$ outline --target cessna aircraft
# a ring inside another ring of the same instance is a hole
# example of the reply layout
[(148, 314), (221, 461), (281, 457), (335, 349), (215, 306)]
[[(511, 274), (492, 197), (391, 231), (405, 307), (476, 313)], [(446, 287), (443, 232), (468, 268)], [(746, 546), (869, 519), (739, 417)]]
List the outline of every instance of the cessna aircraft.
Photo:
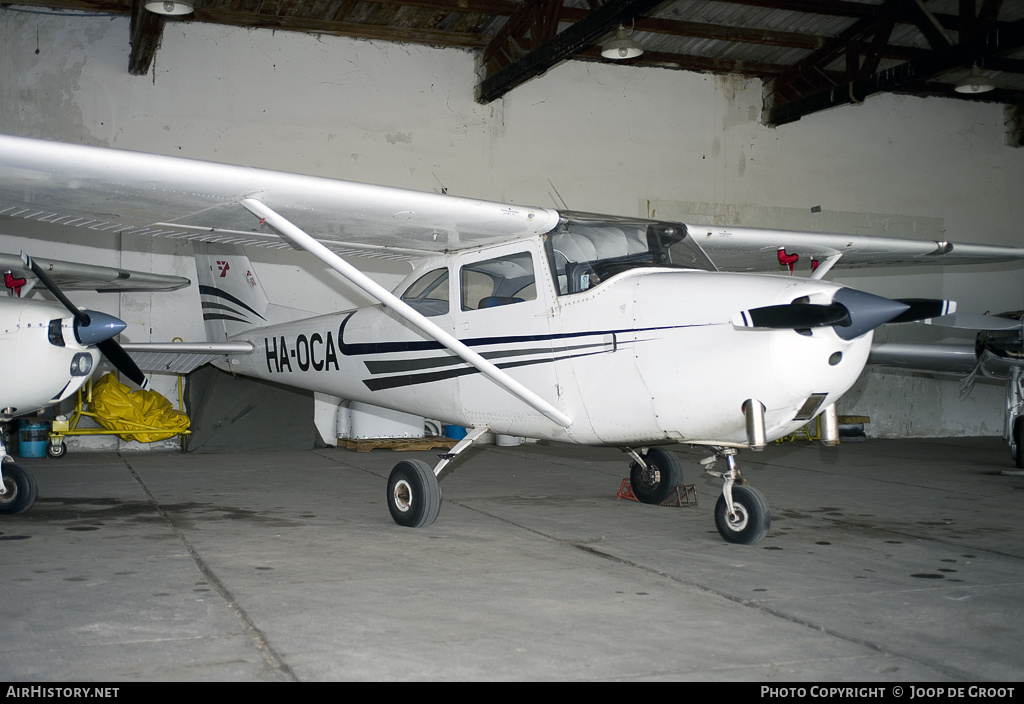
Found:
[[(0, 299), (0, 367), (7, 371), (0, 389), (0, 425), (58, 403), (74, 394), (92, 375), (102, 355), (116, 368), (140, 386), (148, 385), (145, 376), (113, 338), (126, 327), (125, 322), (105, 313), (79, 309), (64, 295), (64, 290), (131, 291), (169, 291), (189, 285), (189, 279), (96, 266), (0, 254), (0, 265), (9, 295)], [(38, 493), (33, 475), (8, 455), (0, 434), (0, 514), (18, 514), (30, 508)], [(41, 282), (61, 303), (24, 298)], [(46, 448), (50, 457), (58, 457), (66, 450), (65, 445), (51, 445)]]
[(979, 377), (1005, 381), (1004, 429), (1003, 434), (1010, 447), (1016, 466), (1024, 470), (1024, 324), (1021, 311), (995, 315), (971, 316), (951, 315), (948, 320), (928, 322), (964, 329), (979, 330), (973, 344), (884, 343), (872, 346), (868, 362), (873, 365), (961, 376), (961, 395), (966, 397)]
[[(735, 464), (738, 448), (758, 449), (825, 412), (828, 441), (836, 441), (834, 403), (856, 381), (868, 357), (873, 329), (885, 323), (927, 319), (953, 312), (950, 302), (912, 299), (893, 301), (824, 281), (822, 277), (835, 266), (993, 262), (1024, 259), (1021, 248), (711, 227), (511, 205), (156, 155), (0, 136), (0, 216), (27, 218), (72, 232), (74, 227), (199, 240), (196, 265), (209, 340), (194, 349), (204, 354), (221, 353), (217, 366), (238, 373), (466, 426), (469, 434), (432, 468), (418, 459), (399, 462), (389, 476), (386, 496), (392, 518), (402, 526), (424, 526), (436, 519), (441, 503), (439, 480), (463, 461), (486, 431), (572, 443), (621, 447), (630, 456), (633, 489), (641, 500), (658, 503), (683, 481), (680, 460), (662, 445), (685, 443), (709, 447), (705, 469), (724, 481), (715, 510), (716, 527), (725, 540), (748, 545), (764, 538), (771, 522), (765, 497), (744, 482)], [(380, 304), (316, 316), (269, 305), (252, 265), (238, 247), (291, 245), (311, 254)], [(338, 254), (403, 259), (415, 262), (412, 273), (392, 294)], [(809, 278), (720, 271), (741, 268), (750, 254), (785, 262), (798, 250), (818, 264)], [(149, 351), (188, 353), (193, 347), (153, 344)], [(725, 461), (726, 469), (714, 472), (714, 461)]]

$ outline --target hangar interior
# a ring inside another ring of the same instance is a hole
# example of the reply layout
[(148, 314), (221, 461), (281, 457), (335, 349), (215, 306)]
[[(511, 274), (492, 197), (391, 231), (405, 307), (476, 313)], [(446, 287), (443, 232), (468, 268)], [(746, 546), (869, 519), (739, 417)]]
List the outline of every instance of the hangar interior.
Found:
[[(745, 225), (1009, 245), (1019, 243), (1022, 175), (1020, 9), (1016, 3), (871, 1), (817, 3), (812, 13), (800, 2), (609, 2), (594, 10), (585, 3), (418, 2), (266, 3), (197, 2), (189, 15), (157, 15), (128, 0), (101, 3), (51, 0), (1, 7), (0, 130), (5, 133), (191, 157), (507, 202), (710, 224)], [(957, 382), (921, 374), (869, 371), (840, 404), (840, 413), (869, 416), (872, 437), (998, 436), (1002, 427), (1002, 385), (980, 383), (963, 399)], [(835, 274), (832, 278), (881, 295), (946, 297), (974, 314), (1021, 309), (1024, 283), (1020, 266), (993, 265)], [(189, 244), (130, 236), (73, 233), (48, 244), (23, 222), (3, 217), (3, 250), (33, 249), (43, 256), (195, 277)], [(203, 335), (195, 286), (169, 294), (85, 294), (80, 303), (111, 311), (129, 323), (121, 341), (199, 340)], [(366, 301), (295, 252), (252, 253), (274, 302), (320, 313), (344, 309)], [(905, 326), (878, 331), (876, 340), (966, 340), (969, 334)], [(620, 25), (644, 53), (624, 60), (600, 55)], [(372, 261), (360, 263), (389, 288), (399, 282), (408, 269)], [(955, 92), (975, 64), (994, 91)], [(174, 398), (175, 378), (157, 376), (155, 388)]]
[[(890, 687), (821, 688), (827, 682), (957, 683), (973, 697), (1011, 698), (1024, 664), (1020, 649), (1024, 477), (1012, 473), (1003, 440), (1003, 385), (981, 382), (963, 399), (957, 378), (870, 369), (840, 402), (840, 414), (869, 416), (869, 441), (836, 448), (794, 442), (744, 454), (741, 466), (772, 504), (772, 528), (757, 546), (721, 541), (712, 515), (723, 486), (695, 469), (707, 453), (679, 446), (700, 500), (688, 506), (657, 506), (616, 498), (630, 461), (615, 448), (525, 444), (487, 448), (487, 460), (445, 479), (443, 519), (418, 530), (395, 525), (381, 499), (398, 452), (357, 453), (331, 448), (244, 452), (246, 437), (204, 436), (205, 451), (179, 455), (168, 443), (107, 445), (52, 461), (25, 459), (40, 483), (37, 505), (0, 523), (0, 680), (122, 683), (161, 681), (543, 680), (807, 683), (812, 696), (885, 696)], [(0, 133), (174, 155), (525, 205), (723, 225), (783, 228), (1020, 246), (1024, 199), (1022, 3), (1009, 0), (563, 0), (317, 0), (195, 0), (189, 14), (158, 16), (140, 0), (27, 0), (0, 6)], [(0, 214), (0, 251), (197, 278), (188, 241), (93, 231), (40, 232), (31, 221)], [(952, 298), (968, 314), (1024, 308), (1024, 266), (992, 265), (839, 271), (828, 278), (883, 296)], [(278, 432), (300, 448), (312, 441), (310, 399), (283, 387), (248, 387), (205, 371), (193, 376), (189, 391), (221, 416), (250, 416), (232, 429), (251, 438)], [(202, 340), (205, 332), (195, 284), (170, 293), (75, 293), (76, 304), (115, 314), (128, 324), (121, 341)], [(253, 264), (274, 303), (325, 314), (369, 302), (299, 251), (252, 249)], [(974, 334), (907, 325), (877, 332), (881, 340), (970, 342)], [(365, 258), (360, 264), (386, 288), (399, 284), (408, 264)], [(152, 375), (157, 391), (176, 397), (175, 375)], [(176, 1), (155, 3), (165, 13), (182, 9)]]

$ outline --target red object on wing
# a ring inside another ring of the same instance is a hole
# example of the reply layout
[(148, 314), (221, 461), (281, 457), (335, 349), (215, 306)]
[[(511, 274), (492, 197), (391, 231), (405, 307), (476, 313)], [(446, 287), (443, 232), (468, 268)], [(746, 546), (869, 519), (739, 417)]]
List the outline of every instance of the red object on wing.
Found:
[(21, 289), (26, 283), (26, 279), (22, 278), (21, 279), (15, 278), (11, 271), (4, 272), (4, 282), (6, 287), (10, 290), (14, 291), (15, 295), (20, 298), (21, 294)]
[(784, 247), (778, 247), (778, 260), (781, 265), (787, 265), (792, 276), (795, 264), (799, 259), (799, 254), (787, 254)]

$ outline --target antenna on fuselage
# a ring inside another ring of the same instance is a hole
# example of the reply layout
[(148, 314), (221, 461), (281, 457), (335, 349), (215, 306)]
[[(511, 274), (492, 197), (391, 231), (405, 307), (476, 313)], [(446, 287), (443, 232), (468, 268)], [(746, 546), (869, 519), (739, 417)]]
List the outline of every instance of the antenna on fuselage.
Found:
[(554, 192), (552, 197), (555, 202), (556, 206), (560, 206), (564, 210), (569, 210), (568, 206), (550, 179), (548, 179), (549, 184)]

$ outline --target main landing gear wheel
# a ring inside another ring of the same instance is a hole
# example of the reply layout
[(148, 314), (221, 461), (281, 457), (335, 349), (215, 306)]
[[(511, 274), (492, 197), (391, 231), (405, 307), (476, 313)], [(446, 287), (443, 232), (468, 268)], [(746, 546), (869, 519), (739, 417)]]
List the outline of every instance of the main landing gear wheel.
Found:
[(630, 465), (630, 482), (632, 491), (640, 502), (650, 504), (661, 504), (683, 480), (682, 464), (677, 455), (661, 448), (654, 447), (649, 449), (644, 457), (646, 468), (634, 461)]
[(719, 533), (728, 542), (746, 545), (757, 543), (765, 537), (770, 527), (771, 518), (769, 507), (761, 492), (746, 485), (734, 484), (731, 489), (734, 512), (730, 515), (724, 494), (720, 496), (715, 506), (715, 522)]
[(33, 475), (24, 468), (13, 462), (4, 462), (1, 468), (3, 477), (0, 495), (0, 514), (14, 515), (27, 511), (35, 502), (37, 495), (37, 485)]
[(392, 518), (397, 524), (408, 527), (421, 527), (429, 525), (437, 518), (441, 503), (441, 493), (439, 484), (431, 467), (421, 460), (406, 460), (396, 464), (389, 477), (387, 487), (387, 502)]

